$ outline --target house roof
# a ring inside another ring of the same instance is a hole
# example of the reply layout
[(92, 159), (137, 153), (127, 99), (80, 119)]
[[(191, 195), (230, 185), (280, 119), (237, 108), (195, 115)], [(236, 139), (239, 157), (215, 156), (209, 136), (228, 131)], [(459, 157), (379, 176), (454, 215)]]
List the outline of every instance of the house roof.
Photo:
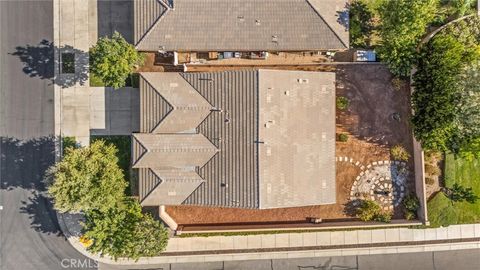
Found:
[(205, 181), (193, 170), (169, 170), (147, 169), (146, 174), (152, 174), (152, 175), (157, 183), (154, 188), (151, 189), (150, 193), (144, 195), (141, 199), (141, 204), (145, 206), (170, 205), (177, 205), (182, 203), (198, 186)]
[(136, 133), (133, 141), (135, 150), (139, 144), (144, 150), (139, 156), (134, 150), (134, 162), (132, 168), (179, 168), (203, 166), (215, 155), (218, 150), (206, 137), (201, 134), (158, 134)]
[[(195, 130), (188, 133), (164, 134), (134, 134), (133, 153), (134, 167), (149, 168), (153, 170), (167, 167), (186, 170), (194, 168), (199, 177), (205, 181), (183, 200), (184, 204), (211, 206), (254, 208), (268, 208), (289, 207), (335, 203), (335, 74), (331, 73), (261, 70), (240, 70), (212, 73), (187, 73), (178, 75), (210, 103), (214, 108)], [(150, 194), (159, 181), (155, 178), (147, 175), (151, 173), (146, 170), (140, 170), (140, 194)], [(179, 79), (176, 73), (156, 73), (141, 76), (141, 80), (150, 76), (156, 76), (168, 88), (168, 82)], [(147, 108), (142, 108), (142, 122), (151, 115), (156, 115), (160, 107), (151, 108), (153, 103), (143, 103)], [(168, 149), (178, 149), (160, 157), (157, 150), (152, 151), (148, 149)], [(198, 141), (188, 140), (188, 147), (176, 147), (192, 136), (196, 136)], [(182, 156), (188, 149), (192, 149), (194, 144), (207, 151), (188, 151), (188, 155)], [(143, 87), (141, 83), (141, 99), (147, 98), (149, 89)], [(150, 129), (144, 125), (139, 132), (149, 133)], [(145, 158), (149, 153), (156, 156)], [(183, 191), (177, 194), (185, 194), (189, 192)], [(176, 166), (168, 166), (170, 162)], [(202, 162), (192, 162), (198, 159)]]
[(145, 51), (156, 51), (160, 49), (171, 51), (276, 51), (282, 50), (293, 51), (339, 49), (348, 48), (349, 42), (347, 0), (173, 0), (173, 9), (159, 0), (141, 0), (135, 2), (135, 42), (137, 49)]

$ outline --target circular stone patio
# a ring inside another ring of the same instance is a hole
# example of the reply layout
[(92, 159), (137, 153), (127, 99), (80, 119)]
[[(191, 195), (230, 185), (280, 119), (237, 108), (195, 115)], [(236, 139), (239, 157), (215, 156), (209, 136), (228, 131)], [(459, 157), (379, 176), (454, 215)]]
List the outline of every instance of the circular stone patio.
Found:
[(405, 196), (407, 179), (410, 172), (409, 171), (405, 162), (393, 161), (378, 161), (371, 164), (367, 165), (366, 169), (361, 171), (354, 182), (351, 189), (350, 195), (350, 199), (354, 204), (358, 204), (362, 200), (372, 200), (377, 202), (385, 210), (392, 210), (400, 204)]

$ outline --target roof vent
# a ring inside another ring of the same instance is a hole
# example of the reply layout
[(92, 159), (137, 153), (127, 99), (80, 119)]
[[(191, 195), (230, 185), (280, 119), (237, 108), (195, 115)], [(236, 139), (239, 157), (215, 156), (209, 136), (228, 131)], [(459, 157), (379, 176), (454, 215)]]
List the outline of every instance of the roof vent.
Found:
[(310, 81), (308, 79), (304, 79), (301, 78), (297, 79), (297, 82), (301, 84), (306, 84)]
[(237, 19), (242, 22), (246, 19), (245, 18), (244, 16), (237, 16)]
[(256, 18), (255, 23), (257, 26), (261, 25), (261, 23), (259, 19), (257, 19)]
[(273, 35), (272, 37), (272, 41), (273, 43), (277, 43), (278, 45), (278, 36), (277, 35)]

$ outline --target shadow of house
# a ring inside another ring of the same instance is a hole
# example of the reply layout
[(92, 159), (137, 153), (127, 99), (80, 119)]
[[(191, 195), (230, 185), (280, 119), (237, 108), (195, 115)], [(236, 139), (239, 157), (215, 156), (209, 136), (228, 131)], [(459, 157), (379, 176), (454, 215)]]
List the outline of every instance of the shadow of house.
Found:
[[(70, 87), (76, 84), (84, 85), (88, 79), (89, 64), (88, 59), (88, 53), (77, 49), (69, 45), (58, 47), (54, 46), (52, 42), (46, 40), (42, 40), (36, 45), (32, 45), (28, 44), (24, 46), (17, 46), (15, 52), (9, 53), (12, 55), (17, 56), (24, 65), (23, 70), (24, 73), (31, 77), (36, 77), (43, 79), (50, 80), (52, 84), (56, 84), (62, 87)], [(65, 73), (62, 66), (62, 58), (73, 54), (74, 57), (72, 65), (74, 65), (74, 72), (69, 73)], [(59, 72), (55, 72), (55, 53), (59, 53), (58, 62)]]

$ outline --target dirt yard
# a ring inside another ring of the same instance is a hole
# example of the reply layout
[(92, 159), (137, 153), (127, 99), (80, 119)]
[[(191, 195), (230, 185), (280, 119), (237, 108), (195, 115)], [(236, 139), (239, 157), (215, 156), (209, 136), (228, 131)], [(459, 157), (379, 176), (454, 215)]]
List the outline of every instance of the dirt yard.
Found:
[[(348, 98), (350, 102), (348, 109), (344, 111), (337, 110), (336, 122), (337, 126), (337, 133), (347, 133), (349, 137), (348, 142), (336, 142), (336, 157), (348, 157), (365, 165), (375, 161), (390, 160), (390, 147), (399, 144), (412, 153), (412, 137), (408, 121), (411, 112), (410, 103), (410, 89), (406, 84), (396, 88), (391, 84), (392, 76), (384, 65), (375, 64), (353, 65), (340, 65), (336, 67), (337, 79), (337, 96), (343, 96)], [(352, 185), (356, 177), (361, 171), (360, 167), (348, 162), (337, 162), (336, 170), (337, 204), (327, 205), (267, 210), (254, 210), (202, 207), (186, 206), (170, 206), (166, 208), (167, 212), (180, 224), (234, 223), (304, 221), (309, 217), (316, 217), (332, 221), (339, 221), (353, 219), (345, 210), (348, 202)], [(413, 164), (411, 158), (408, 165), (412, 173), (407, 185), (407, 192), (414, 189), (413, 178)], [(401, 210), (395, 209), (395, 217), (401, 217)]]

